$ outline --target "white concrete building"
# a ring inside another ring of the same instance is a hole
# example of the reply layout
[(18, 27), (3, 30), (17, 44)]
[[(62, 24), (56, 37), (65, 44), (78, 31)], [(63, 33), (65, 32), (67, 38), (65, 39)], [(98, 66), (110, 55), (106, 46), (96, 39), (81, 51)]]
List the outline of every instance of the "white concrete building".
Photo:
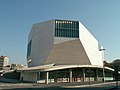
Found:
[(100, 50), (100, 45), (99, 43), (87, 29), (78, 21), (60, 20), (49, 20), (51, 21), (41, 22), (43, 23), (34, 24), (32, 27), (32, 29), (29, 35), (28, 46), (28, 51), (27, 55), (28, 65), (29, 67), (42, 65), (46, 64), (50, 64), (54, 63), (58, 65), (97, 65), (102, 66), (103, 64), (102, 52)]
[[(28, 42), (27, 57), (28, 65), (29, 69), (20, 70), (21, 72), (21, 77), (22, 77), (24, 81), (31, 81), (36, 82), (44, 80), (44, 82), (48, 83), (49, 82), (67, 82), (84, 81), (88, 81), (89, 74), (87, 73), (92, 73), (91, 76), (91, 80), (93, 81), (98, 80), (102, 80), (102, 78), (106, 75), (109, 78), (109, 75), (110, 75), (110, 80), (112, 75), (113, 74), (108, 74), (107, 73), (113, 71), (114, 70), (106, 67), (104, 69), (103, 67), (104, 54), (104, 50), (99, 43), (89, 31), (83, 25), (80, 21), (62, 20), (49, 20), (51, 21), (47, 21), (39, 23), (33, 25), (31, 30), (29, 34)], [(106, 74), (104, 74), (103, 70), (104, 71), (107, 72)]]

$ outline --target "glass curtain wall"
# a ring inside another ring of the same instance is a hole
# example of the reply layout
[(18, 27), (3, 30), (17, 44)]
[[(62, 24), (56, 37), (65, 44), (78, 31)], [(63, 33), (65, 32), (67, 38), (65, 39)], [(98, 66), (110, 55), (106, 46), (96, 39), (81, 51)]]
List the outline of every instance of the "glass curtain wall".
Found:
[(30, 56), (31, 52), (31, 48), (32, 40), (30, 40), (29, 44), (28, 42), (27, 51), (27, 57)]
[(79, 38), (79, 22), (75, 21), (68, 21), (56, 20), (55, 23), (55, 37), (62, 37), (75, 38)]

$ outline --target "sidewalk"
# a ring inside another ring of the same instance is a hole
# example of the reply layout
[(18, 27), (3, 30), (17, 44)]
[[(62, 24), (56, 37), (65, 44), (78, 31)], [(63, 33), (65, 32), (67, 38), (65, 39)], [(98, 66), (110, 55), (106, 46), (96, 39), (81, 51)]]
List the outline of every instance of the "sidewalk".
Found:
[(65, 88), (76, 88), (89, 87), (97, 86), (111, 84), (115, 84), (115, 82), (104, 82), (106, 83), (100, 82), (90, 82), (92, 83), (86, 82), (83, 82), (79, 83), (69, 83), (65, 85), (65, 84), (60, 87)]
[(86, 84), (80, 83), (82, 84), (77, 85), (79, 84), (68, 85), (62, 86), (59, 87), (66, 88), (78, 88), (91, 87), (97, 87), (98, 85), (98, 87), (103, 85), (114, 84), (114, 86), (108, 87), (107, 86), (106, 90), (120, 90), (120, 86), (118, 87), (116, 87), (116, 82), (104, 82), (106, 83), (100, 82), (93, 82), (90, 84), (87, 82)]
[(116, 85), (115, 86), (116, 82), (104, 82), (106, 83), (100, 82), (89, 82), (91, 83), (87, 82), (78, 82), (66, 83), (62, 82), (64, 83), (56, 83), (42, 84), (35, 84), (32, 86), (37, 86), (45, 88), (50, 87), (54, 87), (67, 88), (78, 88), (91, 87), (95, 87), (104, 85), (104, 86), (108, 84), (112, 84), (113, 85), (114, 83), (114, 87), (110, 87), (107, 89), (114, 88)]

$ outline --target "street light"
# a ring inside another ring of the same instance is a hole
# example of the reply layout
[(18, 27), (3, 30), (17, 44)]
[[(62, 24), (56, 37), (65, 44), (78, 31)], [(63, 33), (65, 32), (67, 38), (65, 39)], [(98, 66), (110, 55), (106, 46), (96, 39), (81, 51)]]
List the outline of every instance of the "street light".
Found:
[(102, 55), (103, 67), (103, 82), (105, 82), (105, 73), (104, 60), (104, 50), (106, 49), (100, 49), (101, 52), (102, 50)]

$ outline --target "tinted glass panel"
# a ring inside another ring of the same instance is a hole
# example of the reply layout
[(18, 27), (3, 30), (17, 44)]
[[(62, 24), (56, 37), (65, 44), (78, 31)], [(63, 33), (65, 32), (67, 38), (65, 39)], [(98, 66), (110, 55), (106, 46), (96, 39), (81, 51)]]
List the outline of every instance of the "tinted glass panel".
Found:
[(75, 21), (66, 21), (60, 20), (56, 20), (55, 23), (55, 37), (64, 37), (75, 38), (79, 38), (79, 22)]
[(27, 57), (30, 56), (31, 52), (31, 48), (32, 40), (30, 40), (29, 44), (28, 42), (27, 53)]

